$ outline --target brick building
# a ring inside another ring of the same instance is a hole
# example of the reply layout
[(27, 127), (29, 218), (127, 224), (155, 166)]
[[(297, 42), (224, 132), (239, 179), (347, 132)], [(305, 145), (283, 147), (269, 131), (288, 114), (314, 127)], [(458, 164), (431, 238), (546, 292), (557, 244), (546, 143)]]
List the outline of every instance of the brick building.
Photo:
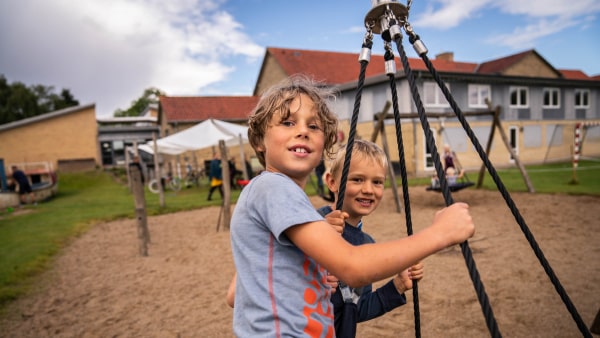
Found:
[(91, 170), (101, 163), (98, 145), (98, 129), (96, 121), (95, 103), (69, 108), (5, 124), (0, 126), (0, 157), (8, 169), (13, 164), (20, 164), (34, 162), (48, 162), (54, 169), (63, 170)]

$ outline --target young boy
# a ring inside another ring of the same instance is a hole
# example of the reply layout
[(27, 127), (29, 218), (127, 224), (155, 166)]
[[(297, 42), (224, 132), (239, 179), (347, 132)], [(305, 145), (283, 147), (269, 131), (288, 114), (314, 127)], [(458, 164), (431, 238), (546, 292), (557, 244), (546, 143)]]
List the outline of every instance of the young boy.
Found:
[[(342, 210), (349, 214), (343, 232), (343, 239), (354, 245), (360, 245), (375, 242), (370, 235), (362, 231), (362, 218), (372, 213), (378, 206), (383, 196), (388, 164), (387, 157), (381, 148), (374, 143), (357, 139), (353, 145), (352, 154), (347, 179)], [(423, 275), (423, 264), (419, 263), (399, 274), (383, 286), (373, 292), (370, 284), (363, 287), (353, 288), (342, 286), (332, 295), (331, 300), (334, 306), (335, 322), (336, 337), (355, 337), (357, 323), (369, 320), (380, 316), (399, 306), (406, 304), (405, 291), (412, 289), (412, 281), (421, 279)], [(341, 181), (346, 149), (342, 147), (332, 163), (330, 172), (326, 174), (325, 180), (328, 187), (335, 194), (334, 206), (339, 198), (339, 187)], [(356, 316), (343, 315), (343, 312), (355, 307), (345, 308), (345, 302), (351, 302), (356, 304)], [(327, 215), (333, 211), (332, 207), (325, 206), (317, 210), (328, 219)]]
[(265, 92), (249, 118), (249, 140), (265, 170), (251, 181), (241, 193), (233, 213), (231, 223), (232, 250), (237, 274), (235, 285), (234, 332), (236, 336), (295, 336), (334, 337), (333, 308), (330, 302), (331, 289), (327, 282), (328, 272), (354, 287), (362, 286), (397, 274), (430, 255), (453, 244), (461, 243), (473, 235), (474, 226), (466, 204), (457, 203), (436, 214), (432, 225), (409, 237), (384, 243), (356, 246), (347, 243), (313, 207), (303, 189), (313, 171), (323, 155), (329, 155), (336, 139), (337, 119), (326, 104), (331, 92), (306, 78), (296, 77)]

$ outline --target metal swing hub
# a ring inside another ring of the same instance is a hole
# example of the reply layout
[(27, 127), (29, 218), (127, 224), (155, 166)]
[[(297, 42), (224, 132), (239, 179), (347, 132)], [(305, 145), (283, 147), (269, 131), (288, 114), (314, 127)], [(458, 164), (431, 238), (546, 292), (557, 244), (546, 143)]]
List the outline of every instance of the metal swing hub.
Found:
[[(408, 7), (400, 3), (396, 0), (371, 0), (372, 7), (365, 17), (365, 25), (372, 28), (373, 33), (377, 34), (381, 34), (383, 39), (387, 41), (391, 41), (391, 37), (401, 33), (400, 28), (397, 24), (399, 20), (403, 22), (408, 16), (409, 11)], [(389, 27), (391, 23), (393, 27)]]

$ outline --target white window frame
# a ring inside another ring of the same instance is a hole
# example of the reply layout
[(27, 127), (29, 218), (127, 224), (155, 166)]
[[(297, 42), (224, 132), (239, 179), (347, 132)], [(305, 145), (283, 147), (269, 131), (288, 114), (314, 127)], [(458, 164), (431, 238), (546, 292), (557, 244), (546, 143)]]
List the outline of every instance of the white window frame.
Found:
[[(424, 170), (428, 171), (429, 170), (435, 170), (435, 163), (433, 163), (432, 155), (431, 152), (427, 152), (427, 140), (425, 134), (423, 134), (423, 161)], [(434, 139), (434, 141), (436, 140), (437, 130), (431, 127), (431, 131), (433, 135)], [(432, 164), (431, 166), (428, 166), (428, 159), (430, 159)]]
[[(555, 109), (560, 108), (560, 89), (558, 88), (544, 88), (543, 91), (543, 98), (542, 107), (544, 108), (548, 108)], [(549, 102), (545, 101), (548, 97)]]
[[(574, 94), (574, 107), (577, 108), (589, 108), (590, 106), (590, 90), (588, 89), (575, 89)], [(577, 100), (578, 95), (580, 96), (579, 102), (578, 104)], [(581, 102), (581, 101), (585, 101), (586, 102)]]
[[(468, 84), (468, 106), (471, 108), (487, 108), (486, 99), (491, 102), (491, 85), (473, 84)], [(472, 97), (474, 99), (472, 102)]]
[[(512, 108), (528, 108), (529, 106), (529, 87), (515, 86), (514, 87), (510, 87), (509, 92), (509, 106)], [(513, 93), (515, 93), (516, 91), (517, 97), (517, 102), (513, 105), (512, 99)], [(523, 93), (525, 102), (522, 102), (523, 98)]]
[[(423, 83), (423, 101), (425, 107), (434, 107), (445, 108), (450, 106), (443, 94), (437, 83), (432, 81), (428, 81)], [(445, 84), (449, 91), (450, 89), (449, 84)]]

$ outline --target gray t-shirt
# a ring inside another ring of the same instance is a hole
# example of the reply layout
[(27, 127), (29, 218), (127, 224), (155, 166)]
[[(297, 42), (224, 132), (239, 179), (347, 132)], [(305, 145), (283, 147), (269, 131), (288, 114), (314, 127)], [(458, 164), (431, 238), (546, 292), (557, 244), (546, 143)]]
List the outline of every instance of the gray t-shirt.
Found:
[(287, 176), (264, 171), (260, 176), (256, 177), (243, 189), (234, 210), (231, 222), (231, 236), (232, 248), (237, 274), (233, 325), (234, 333), (239, 337), (305, 336), (318, 337), (334, 337), (333, 317), (333, 308), (330, 302), (331, 289), (326, 283), (327, 272), (311, 258), (306, 255), (285, 236), (285, 230), (293, 226), (323, 219), (310, 202), (304, 191)]

